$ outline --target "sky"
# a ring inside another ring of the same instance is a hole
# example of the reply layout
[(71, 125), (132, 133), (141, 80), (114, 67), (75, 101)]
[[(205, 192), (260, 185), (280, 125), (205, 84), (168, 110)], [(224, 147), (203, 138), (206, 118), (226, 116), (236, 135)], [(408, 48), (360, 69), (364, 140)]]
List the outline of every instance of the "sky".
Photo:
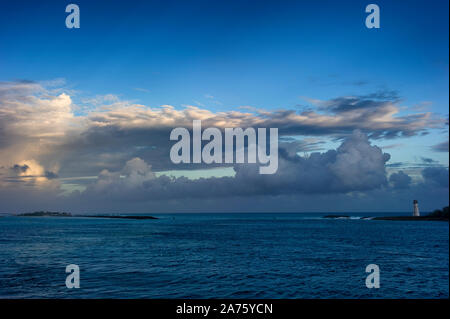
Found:
[[(366, 29), (366, 1), (72, 1), (80, 7), (80, 29), (66, 29), (66, 1), (5, 1), (0, 3), (0, 212), (20, 212), (34, 210), (61, 210), (75, 212), (138, 212), (343, 211), (410, 211), (412, 199), (418, 199), (422, 210), (432, 210), (448, 204), (448, 72), (449, 38), (448, 1), (375, 1), (380, 8), (380, 29)], [(280, 136), (278, 172), (270, 176), (261, 176), (254, 165), (175, 165), (169, 160), (170, 132), (174, 127), (190, 127), (195, 119), (201, 119), (205, 127), (278, 127)]]

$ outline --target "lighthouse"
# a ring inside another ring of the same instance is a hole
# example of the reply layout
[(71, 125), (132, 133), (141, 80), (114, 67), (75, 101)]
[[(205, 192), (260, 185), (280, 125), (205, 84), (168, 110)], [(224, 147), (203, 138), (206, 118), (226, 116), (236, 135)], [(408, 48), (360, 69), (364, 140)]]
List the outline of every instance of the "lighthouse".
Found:
[(418, 202), (417, 200), (413, 200), (413, 216), (415, 217), (419, 217), (420, 215), (418, 206)]

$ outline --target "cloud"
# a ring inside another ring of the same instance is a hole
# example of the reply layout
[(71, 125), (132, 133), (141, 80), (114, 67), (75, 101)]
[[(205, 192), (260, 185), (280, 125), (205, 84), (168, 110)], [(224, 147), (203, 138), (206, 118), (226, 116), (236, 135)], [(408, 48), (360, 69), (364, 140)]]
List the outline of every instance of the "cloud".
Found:
[(449, 142), (448, 140), (443, 142), (432, 146), (431, 149), (436, 152), (449, 152)]
[(26, 172), (29, 168), (29, 166), (25, 164), (23, 165), (15, 164), (11, 169), (17, 174), (26, 173)]
[(434, 164), (438, 162), (430, 158), (422, 157), (421, 156), (421, 161), (426, 164)]
[(449, 182), (449, 174), (448, 169), (441, 167), (428, 167), (428, 168), (423, 169), (422, 174), (424, 178), (427, 183), (439, 185), (439, 186), (448, 188)]
[(107, 170), (103, 170), (98, 177), (97, 181), (93, 184), (89, 190), (95, 193), (110, 193), (116, 196), (123, 192), (135, 191), (137, 188), (142, 187), (145, 182), (155, 179), (155, 175), (151, 170), (151, 166), (141, 159), (135, 158), (130, 160), (129, 160), (121, 171), (112, 173)]
[[(189, 106), (179, 109), (169, 105), (151, 107), (124, 100), (115, 95), (97, 96), (93, 99), (84, 99), (78, 96), (75, 100), (89, 104), (82, 114), (76, 112), (80, 106), (74, 103), (73, 92), (62, 87), (62, 80), (51, 83), (17, 81), (0, 83), (0, 202), (13, 206), (25, 196), (32, 202), (66, 203), (78, 207), (84, 198), (86, 205), (107, 204), (112, 201), (132, 199), (140, 202), (168, 200), (182, 202), (194, 197), (200, 201), (216, 198), (247, 198), (336, 194), (347, 195), (356, 192), (370, 192), (389, 187), (385, 169), (389, 156), (370, 143), (369, 139), (416, 135), (445, 125), (446, 120), (430, 113), (418, 113), (402, 115), (398, 99), (395, 93), (378, 92), (364, 96), (339, 97), (326, 101), (315, 100), (312, 107), (305, 111), (285, 109), (275, 110), (258, 109), (214, 112), (204, 108)], [(192, 120), (202, 120), (202, 127), (278, 127), (280, 137), (279, 172), (271, 177), (258, 174), (257, 165), (234, 165), (235, 176), (192, 180), (185, 178), (156, 177), (154, 172), (162, 170), (204, 168), (205, 166), (174, 166), (169, 159), (169, 133), (173, 127), (192, 127)], [(86, 176), (98, 176), (94, 183), (89, 184), (85, 192), (76, 191), (68, 197), (59, 182), (65, 178), (79, 178), (88, 183)], [(434, 187), (441, 187), (442, 183), (430, 170), (423, 177)], [(325, 140), (331, 138), (343, 142), (337, 149), (325, 151)], [(390, 178), (391, 184), (399, 186), (403, 183)], [(297, 156), (298, 152), (309, 152), (307, 156)]]
[(236, 173), (234, 177), (211, 178), (203, 178), (195, 180), (190, 180), (186, 178), (171, 178), (164, 176), (156, 178), (151, 169), (142, 159), (136, 158), (127, 162), (125, 166), (121, 171), (115, 172), (103, 171), (96, 182), (89, 186), (86, 191), (86, 196), (93, 196), (97, 198), (104, 196), (116, 200), (122, 199), (129, 200), (143, 200), (167, 198), (208, 198), (235, 196), (274, 195), (293, 193), (343, 193), (368, 190), (380, 187), (387, 184), (385, 164), (389, 159), (389, 154), (383, 153), (380, 148), (371, 145), (367, 138), (363, 133), (356, 131), (335, 150), (331, 150), (324, 153), (313, 153), (308, 157), (292, 156), (286, 152), (281, 154), (278, 172), (272, 175), (259, 175), (258, 165), (248, 164), (239, 164), (234, 167)]
[(51, 180), (49, 179), (53, 179), (58, 178), (58, 174), (55, 173), (51, 171), (45, 171), (45, 175), (44, 175), (47, 179)]
[(308, 157), (291, 156), (286, 152), (281, 152), (279, 171), (273, 175), (258, 175), (256, 165), (235, 165), (236, 177), (188, 179), (183, 177), (173, 178), (166, 176), (157, 177), (152, 173), (150, 165), (137, 158), (131, 160), (120, 170), (115, 172), (103, 171), (96, 182), (91, 183), (84, 193), (70, 197), (74, 201), (108, 209), (131, 206), (146, 211), (236, 211), (237, 207), (241, 211), (328, 211), (332, 206), (334, 210), (340, 211), (344, 208), (365, 211), (382, 211), (409, 210), (413, 199), (419, 199), (422, 209), (431, 210), (448, 202), (448, 168), (425, 168), (422, 172), (423, 180), (413, 185), (411, 176), (402, 171), (391, 174), (388, 184), (384, 165), (390, 156), (369, 143), (366, 136), (359, 132), (355, 132), (336, 149), (321, 153), (315, 153)]
[(408, 175), (403, 172), (404, 171), (400, 171), (396, 173), (394, 173), (389, 177), (389, 181), (393, 184), (393, 187), (397, 189), (401, 189), (408, 188), (410, 185), (412, 181), (412, 178)]
[(324, 109), (330, 110), (335, 113), (345, 113), (351, 111), (366, 109), (374, 109), (383, 108), (390, 105), (396, 104), (400, 101), (396, 91), (380, 91), (375, 93), (363, 96), (352, 96), (340, 97), (332, 99), (328, 101), (316, 101), (315, 104)]
[[(45, 170), (54, 172), (63, 177), (86, 176), (97, 175), (102, 169), (119, 170), (131, 157), (138, 157), (153, 165), (153, 170), (188, 169), (192, 167), (174, 166), (169, 159), (169, 151), (171, 144), (167, 139), (173, 127), (191, 127), (193, 120), (200, 119), (204, 127), (278, 127), (280, 138), (300, 135), (312, 138), (329, 137), (339, 138), (349, 135), (356, 129), (368, 134), (372, 138), (392, 138), (396, 136), (411, 136), (435, 127), (439, 127), (446, 119), (437, 118), (430, 113), (420, 113), (401, 116), (395, 92), (377, 92), (372, 95), (336, 98), (328, 101), (313, 101), (320, 106), (304, 111), (300, 111), (286, 109), (270, 111), (254, 108), (249, 110), (214, 112), (207, 109), (191, 106), (179, 109), (169, 105), (150, 107), (119, 99), (117, 95), (109, 94), (92, 98), (76, 98), (89, 104), (82, 114), (75, 115), (75, 111), (80, 109), (79, 105), (74, 104), (69, 91), (57, 86), (62, 81), (57, 81), (49, 88), (40, 83), (21, 81), (21, 82), (0, 82), (0, 151), (1, 155), (0, 166), (10, 166), (27, 159), (33, 159), (43, 164)], [(306, 143), (292, 141), (289, 147), (291, 152), (306, 150)], [(321, 150), (320, 144), (313, 145), (309, 143), (309, 150)], [(54, 166), (59, 167), (56, 172)]]
[(297, 153), (304, 152), (310, 152), (323, 150), (324, 148), (325, 141), (314, 138), (307, 138), (300, 140), (292, 138), (282, 138), (279, 142), (279, 148), (281, 148), (291, 156), (295, 156)]
[(404, 145), (405, 144), (397, 143), (395, 144), (385, 145), (384, 144), (383, 149), (393, 149), (398, 148)]
[(189, 105), (184, 109), (178, 110), (171, 106), (167, 105), (156, 108), (150, 108), (139, 105), (125, 105), (119, 103), (107, 112), (92, 112), (89, 118), (93, 126), (116, 126), (124, 129), (158, 127), (165, 127), (190, 126), (195, 118), (204, 121), (204, 126), (227, 127), (278, 127), (281, 135), (317, 135), (350, 134), (353, 130), (358, 129), (368, 134), (373, 138), (390, 138), (398, 136), (412, 136), (431, 128), (440, 127), (445, 124), (445, 120), (429, 113), (419, 113), (401, 116), (397, 114), (401, 111), (396, 100), (382, 99), (392, 97), (392, 93), (377, 93), (361, 97), (342, 97), (316, 103), (319, 107), (319, 112), (311, 110), (298, 113), (294, 110), (277, 110), (273, 111), (257, 110), (250, 112), (229, 111), (225, 112), (214, 112)]

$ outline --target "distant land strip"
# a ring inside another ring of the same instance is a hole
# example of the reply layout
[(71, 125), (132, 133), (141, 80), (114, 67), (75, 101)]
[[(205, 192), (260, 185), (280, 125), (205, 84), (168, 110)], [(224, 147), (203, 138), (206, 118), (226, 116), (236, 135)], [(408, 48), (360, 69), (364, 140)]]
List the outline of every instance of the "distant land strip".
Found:
[[(449, 207), (447, 206), (440, 210), (438, 209), (427, 215), (421, 216), (396, 216), (374, 217), (363, 217), (357, 218), (353, 217), (353, 219), (368, 220), (377, 220), (400, 221), (449, 221)], [(327, 215), (322, 218), (339, 219), (352, 219), (352, 217), (348, 215)]]
[(132, 219), (141, 220), (154, 219), (158, 219), (157, 217), (151, 216), (145, 216), (123, 215), (72, 215), (71, 213), (63, 212), (55, 212), (41, 211), (37, 211), (39, 212), (26, 213), (20, 214), (16, 216), (23, 217), (74, 217), (97, 218), (101, 218), (124, 219)]

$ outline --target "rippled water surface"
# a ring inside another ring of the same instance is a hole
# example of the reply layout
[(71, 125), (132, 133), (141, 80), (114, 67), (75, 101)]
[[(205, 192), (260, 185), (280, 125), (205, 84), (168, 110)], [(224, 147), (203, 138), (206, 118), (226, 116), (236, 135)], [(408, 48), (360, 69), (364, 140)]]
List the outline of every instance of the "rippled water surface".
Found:
[[(85, 218), (0, 217), (0, 298), (259, 298), (449, 298), (449, 226), (447, 222), (424, 222), (322, 219), (322, 214), (187, 214), (157, 215), (159, 220), (132, 220)], [(367, 289), (365, 285), (365, 266), (373, 263), (379, 265), (381, 272), (381, 289)], [(67, 289), (65, 285), (65, 267), (69, 264), (78, 264), (81, 271), (81, 289)]]

